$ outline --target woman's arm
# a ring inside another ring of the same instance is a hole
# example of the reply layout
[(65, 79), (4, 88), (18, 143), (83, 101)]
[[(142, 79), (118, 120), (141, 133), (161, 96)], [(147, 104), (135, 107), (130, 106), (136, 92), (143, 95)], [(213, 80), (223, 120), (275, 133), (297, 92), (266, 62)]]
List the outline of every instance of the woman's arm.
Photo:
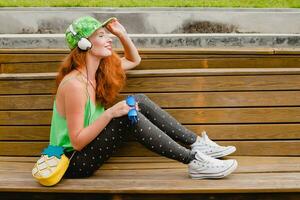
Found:
[(133, 68), (137, 66), (140, 63), (141, 59), (137, 49), (128, 35), (126, 29), (122, 26), (116, 18), (115, 20), (114, 20), (105, 27), (113, 34), (118, 37), (120, 41), (123, 46), (124, 50), (124, 57), (121, 58), (122, 66), (124, 70), (128, 70)]
[(69, 131), (70, 140), (74, 149), (78, 151), (82, 149), (94, 139), (107, 125), (111, 120), (113, 118), (110, 109), (105, 110), (93, 123), (88, 126), (84, 128), (83, 123), (84, 125), (84, 116), (85, 106), (87, 99), (86, 95), (84, 93), (82, 85), (78, 84), (72, 80), (67, 84), (65, 86), (64, 98), (65, 102), (65, 111), (68, 129)]
[(124, 50), (124, 54), (125, 56), (121, 58), (122, 66), (124, 70), (128, 70), (133, 68), (140, 64), (141, 58), (138, 52), (138, 51), (130, 38), (127, 33), (123, 34), (124, 35), (119, 36), (119, 38), (123, 46)]

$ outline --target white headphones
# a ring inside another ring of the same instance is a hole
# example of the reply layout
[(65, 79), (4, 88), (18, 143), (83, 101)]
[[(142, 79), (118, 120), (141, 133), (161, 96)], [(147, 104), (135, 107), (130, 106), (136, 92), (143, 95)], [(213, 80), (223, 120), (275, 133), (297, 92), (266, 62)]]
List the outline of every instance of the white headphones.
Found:
[(92, 48), (92, 44), (88, 39), (83, 37), (81, 39), (80, 37), (74, 30), (72, 24), (69, 27), (69, 31), (75, 36), (79, 38), (78, 45), (78, 46), (80, 49), (85, 51)]

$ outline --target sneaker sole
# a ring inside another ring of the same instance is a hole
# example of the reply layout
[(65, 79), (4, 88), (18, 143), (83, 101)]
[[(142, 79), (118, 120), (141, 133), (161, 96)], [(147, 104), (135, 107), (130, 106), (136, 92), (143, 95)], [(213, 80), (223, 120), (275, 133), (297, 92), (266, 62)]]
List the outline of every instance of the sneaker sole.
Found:
[(226, 156), (235, 152), (236, 150), (237, 149), (233, 146), (234, 147), (228, 148), (225, 150), (224, 151), (210, 154), (206, 154), (214, 158), (218, 158)]
[(219, 179), (227, 176), (233, 172), (237, 167), (238, 166), (237, 161), (234, 161), (232, 165), (226, 170), (222, 172), (213, 174), (204, 174), (206, 173), (201, 174), (195, 173), (197, 174), (189, 174), (189, 176), (193, 179)]

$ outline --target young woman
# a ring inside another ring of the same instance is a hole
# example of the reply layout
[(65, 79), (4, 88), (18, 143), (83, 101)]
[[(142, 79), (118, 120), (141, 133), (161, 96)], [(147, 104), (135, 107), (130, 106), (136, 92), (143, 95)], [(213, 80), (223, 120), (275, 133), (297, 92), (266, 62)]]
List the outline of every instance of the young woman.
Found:
[[(220, 160), (216, 158), (225, 156), (235, 151), (235, 146), (221, 146), (210, 140), (206, 134), (202, 133), (201, 137), (187, 129), (152, 101), (145, 94), (135, 94), (134, 96), (137, 101), (136, 108), (138, 112), (138, 122), (132, 125), (127, 115), (130, 109), (125, 100), (112, 104), (125, 83), (125, 71), (133, 68), (139, 64), (141, 59), (136, 48), (129, 37), (125, 29), (116, 18), (111, 18), (102, 23), (88, 15), (77, 19), (69, 26), (66, 32), (66, 41), (71, 51), (60, 67), (57, 78), (57, 88), (53, 108), (50, 136), (50, 145), (64, 146), (66, 154), (71, 160), (64, 178), (75, 178), (91, 176), (123, 143), (130, 135), (147, 148), (161, 155), (178, 161), (187, 164), (190, 177), (195, 179), (210, 178), (221, 178), (233, 172), (237, 166), (236, 160)], [(124, 48), (124, 57), (120, 58), (112, 49), (112, 39), (108, 36), (109, 32), (115, 35), (120, 41)], [(186, 148), (175, 141), (190, 145), (191, 149)]]

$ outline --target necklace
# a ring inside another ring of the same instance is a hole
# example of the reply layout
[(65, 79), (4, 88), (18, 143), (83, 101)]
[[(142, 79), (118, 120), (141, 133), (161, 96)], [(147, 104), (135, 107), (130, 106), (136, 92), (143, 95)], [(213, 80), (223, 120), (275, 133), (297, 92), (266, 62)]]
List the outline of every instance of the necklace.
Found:
[(92, 82), (88, 79), (86, 75), (81, 72), (81, 71), (76, 68), (74, 69), (76, 70), (82, 74), (92, 86), (94, 89), (95, 91), (96, 89), (96, 88)]

